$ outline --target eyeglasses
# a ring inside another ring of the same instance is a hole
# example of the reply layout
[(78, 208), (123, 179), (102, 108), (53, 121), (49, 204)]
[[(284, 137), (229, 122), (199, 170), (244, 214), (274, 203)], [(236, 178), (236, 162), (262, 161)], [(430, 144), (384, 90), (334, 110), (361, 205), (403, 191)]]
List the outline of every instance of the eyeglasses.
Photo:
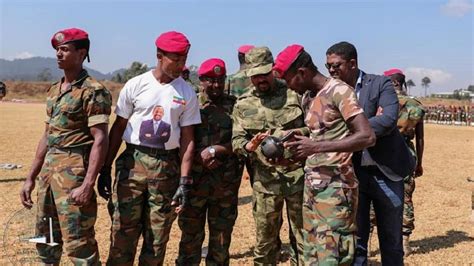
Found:
[(216, 83), (224, 83), (226, 78), (225, 76), (223, 76), (214, 78), (208, 77), (201, 77), (200, 79), (201, 81), (211, 83), (211, 84)]
[(339, 69), (339, 67), (343, 64), (342, 62), (340, 63), (330, 64), (326, 63), (325, 66), (329, 71), (331, 68), (335, 69)]

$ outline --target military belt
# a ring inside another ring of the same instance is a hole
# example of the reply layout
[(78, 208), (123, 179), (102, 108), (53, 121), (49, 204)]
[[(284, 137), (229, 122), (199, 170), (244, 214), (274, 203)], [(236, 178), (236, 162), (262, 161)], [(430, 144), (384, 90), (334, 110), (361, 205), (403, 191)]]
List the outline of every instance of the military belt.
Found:
[(127, 143), (127, 149), (132, 150), (137, 150), (148, 155), (152, 157), (155, 157), (159, 155), (171, 155), (176, 154), (178, 153), (178, 149), (167, 150), (163, 149), (155, 148), (144, 146)]
[(84, 154), (91, 150), (91, 146), (89, 145), (85, 145), (87, 146), (71, 147), (48, 147), (48, 151), (49, 153), (58, 154), (65, 153), (69, 154), (71, 153)]

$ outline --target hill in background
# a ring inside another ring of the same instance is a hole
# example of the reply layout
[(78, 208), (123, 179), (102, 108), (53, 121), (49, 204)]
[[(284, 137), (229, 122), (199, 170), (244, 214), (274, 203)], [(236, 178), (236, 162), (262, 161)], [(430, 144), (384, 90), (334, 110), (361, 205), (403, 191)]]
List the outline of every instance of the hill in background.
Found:
[[(0, 59), (0, 80), (31, 81), (45, 81), (58, 80), (62, 77), (63, 73), (62, 69), (58, 69), (57, 63), (55, 58), (35, 57), (25, 59), (17, 59), (10, 61), (11, 60)], [(92, 76), (99, 80), (111, 80), (112, 77), (118, 73), (123, 73), (126, 69), (120, 69), (110, 73), (105, 74), (91, 68), (85, 67), (91, 76)]]

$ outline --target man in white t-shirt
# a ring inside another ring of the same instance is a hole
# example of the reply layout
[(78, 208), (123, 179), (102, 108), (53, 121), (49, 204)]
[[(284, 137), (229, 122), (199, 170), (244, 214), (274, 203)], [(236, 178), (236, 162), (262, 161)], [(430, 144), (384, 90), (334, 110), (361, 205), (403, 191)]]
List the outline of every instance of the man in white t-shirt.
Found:
[[(196, 94), (189, 84), (180, 77), (190, 45), (188, 40), (183, 34), (174, 31), (164, 33), (156, 39), (158, 65), (155, 69), (130, 79), (121, 90), (115, 111), (117, 116), (110, 133), (110, 145), (106, 161), (100, 175), (98, 184), (99, 194), (107, 200), (110, 196), (109, 211), (112, 217), (111, 242), (107, 265), (133, 265), (139, 237), (142, 234), (144, 238), (139, 260), (140, 265), (163, 265), (170, 230), (174, 220), (187, 204), (193, 180), (189, 175), (191, 170), (194, 148), (194, 131), (193, 126), (201, 122)], [(112, 163), (119, 149), (123, 138), (127, 146), (116, 162), (116, 177), (112, 194), (110, 171)]]

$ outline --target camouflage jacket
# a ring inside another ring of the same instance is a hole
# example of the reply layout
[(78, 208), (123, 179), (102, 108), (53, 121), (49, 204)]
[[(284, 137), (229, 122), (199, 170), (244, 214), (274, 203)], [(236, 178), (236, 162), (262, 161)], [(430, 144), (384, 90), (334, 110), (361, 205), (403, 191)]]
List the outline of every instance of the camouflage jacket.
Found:
[(398, 95), (400, 108), (398, 118), (397, 125), (401, 134), (405, 136), (408, 140), (412, 140), (415, 135), (415, 128), (418, 123), (423, 120), (424, 114), (425, 114), (425, 110), (420, 102), (414, 98), (407, 96), (402, 95)]
[[(306, 112), (305, 122), (311, 131), (310, 138), (316, 141), (337, 141), (345, 138), (351, 133), (345, 121), (359, 114), (363, 113), (363, 109), (359, 105), (353, 88), (340, 80), (331, 78), (324, 87), (315, 96), (311, 101), (302, 100), (309, 105), (305, 106)], [(357, 186), (357, 182), (351, 160), (352, 156), (352, 152), (324, 152), (320, 153), (316, 153), (308, 157), (305, 164), (306, 182), (313, 187), (324, 187), (331, 183), (336, 186), (347, 187), (352, 188)], [(307, 93), (304, 97), (310, 97)]]
[(287, 89), (285, 83), (276, 79), (271, 91), (264, 93), (258, 92), (254, 86), (251, 86), (249, 91), (239, 97), (233, 111), (232, 117), (233, 121), (232, 145), (235, 152), (241, 156), (247, 157), (251, 164), (250, 174), (254, 177), (253, 189), (260, 192), (278, 195), (290, 195), (303, 189), (303, 173), (302, 163), (297, 163), (288, 167), (275, 166), (268, 163), (258, 147), (255, 152), (249, 154), (243, 147), (255, 135), (260, 132), (265, 132), (269, 130), (275, 136), (280, 137), (283, 135), (282, 130), (299, 129), (305, 134), (309, 133), (307, 127), (304, 126), (303, 112), (299, 104), (298, 96), (291, 90)]
[(238, 72), (228, 77), (225, 87), (225, 92), (236, 97), (238, 97), (242, 95), (250, 89), (248, 88), (252, 85), (249, 77), (245, 75), (245, 70), (239, 70)]
[(48, 117), (46, 121), (49, 125), (48, 139), (47, 143), (48, 147), (69, 148), (93, 144), (93, 138), (90, 132), (90, 127), (103, 123), (108, 123), (112, 101), (110, 92), (100, 83), (88, 75), (87, 71), (83, 70), (76, 81), (65, 91), (61, 93), (61, 82), (54, 83), (47, 91), (47, 115)]
[[(219, 102), (213, 102), (207, 99), (201, 106), (200, 111), (202, 123), (195, 126), (195, 146), (196, 156), (201, 156), (197, 153), (206, 148), (213, 145), (227, 145), (231, 144), (232, 132), (232, 120), (231, 115), (236, 99), (235, 97), (223, 94)], [(242, 174), (242, 164), (239, 160), (236, 154), (221, 156), (217, 154), (216, 157), (222, 164), (222, 166), (212, 171), (205, 169), (196, 159), (193, 165), (193, 172), (198, 175), (207, 174), (212, 176), (210, 182), (223, 180), (212, 180), (215, 179), (224, 179), (222, 178), (232, 179), (235, 181), (242, 177), (236, 175)]]

